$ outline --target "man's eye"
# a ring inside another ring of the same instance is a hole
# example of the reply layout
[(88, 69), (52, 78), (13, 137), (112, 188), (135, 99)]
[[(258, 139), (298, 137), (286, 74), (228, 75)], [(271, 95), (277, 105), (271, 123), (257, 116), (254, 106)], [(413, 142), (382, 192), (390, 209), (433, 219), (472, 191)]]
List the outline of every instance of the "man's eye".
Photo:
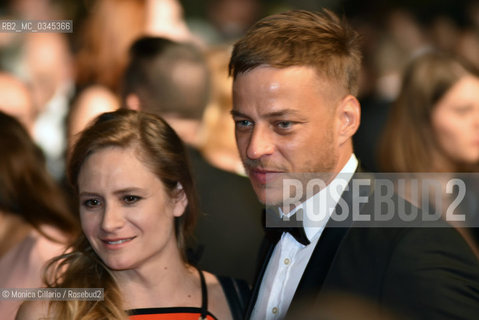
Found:
[(293, 123), (292, 121), (278, 121), (276, 124), (277, 127), (281, 129), (288, 129), (292, 127)]
[(141, 199), (141, 197), (132, 195), (128, 195), (123, 197), (123, 202), (127, 204), (133, 204), (137, 202)]
[(89, 199), (84, 201), (83, 200), (83, 205), (88, 208), (93, 208), (97, 207), (101, 205), (101, 201), (97, 199)]
[(251, 121), (247, 120), (236, 120), (235, 123), (236, 127), (239, 128), (245, 128), (251, 126), (252, 126), (253, 123)]

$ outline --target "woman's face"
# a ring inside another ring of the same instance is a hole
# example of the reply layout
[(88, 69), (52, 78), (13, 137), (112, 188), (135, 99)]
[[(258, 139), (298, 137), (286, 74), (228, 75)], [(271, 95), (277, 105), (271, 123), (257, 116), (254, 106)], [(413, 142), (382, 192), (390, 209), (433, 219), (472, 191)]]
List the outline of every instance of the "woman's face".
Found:
[(432, 126), (441, 152), (451, 164), (473, 164), (479, 162), (479, 78), (468, 75), (460, 79), (454, 86), (450, 88), (437, 104), (432, 113)]
[(83, 164), (78, 179), (81, 224), (86, 237), (95, 251), (108, 267), (115, 270), (124, 270), (140, 268), (146, 264), (157, 263), (171, 259), (173, 255), (178, 255), (178, 251), (174, 228), (174, 218), (182, 215), (187, 203), (186, 196), (173, 199), (166, 193), (164, 183), (138, 159), (134, 148), (107, 147), (93, 153)]

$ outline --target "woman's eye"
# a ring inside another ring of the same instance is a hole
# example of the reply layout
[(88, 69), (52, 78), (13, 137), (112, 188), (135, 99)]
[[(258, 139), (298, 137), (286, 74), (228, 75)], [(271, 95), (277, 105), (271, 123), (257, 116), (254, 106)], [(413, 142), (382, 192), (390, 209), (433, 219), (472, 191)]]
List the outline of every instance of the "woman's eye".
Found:
[(88, 208), (93, 208), (97, 207), (101, 205), (101, 202), (97, 199), (89, 199), (84, 201), (83, 200), (83, 205)]
[(135, 203), (141, 199), (141, 197), (132, 195), (128, 195), (123, 197), (123, 201), (127, 204), (131, 204)]

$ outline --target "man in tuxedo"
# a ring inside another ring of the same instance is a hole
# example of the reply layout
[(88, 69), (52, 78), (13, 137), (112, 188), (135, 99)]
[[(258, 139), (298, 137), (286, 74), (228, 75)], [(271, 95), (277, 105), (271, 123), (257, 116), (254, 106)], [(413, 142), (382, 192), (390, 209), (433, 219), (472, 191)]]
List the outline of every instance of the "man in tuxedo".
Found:
[[(274, 218), (299, 222), (299, 228), (289, 228), (287, 232), (277, 228), (269, 228), (265, 242), (265, 257), (254, 290), (247, 317), (251, 319), (278, 319), (300, 314), (305, 301), (316, 301), (307, 308), (316, 308), (318, 317), (324, 309), (325, 296), (357, 298), (393, 315), (429, 319), (476, 319), (479, 315), (479, 264), (469, 247), (453, 228), (440, 228), (370, 227), (354, 228), (354, 221), (347, 225), (341, 223), (336, 227), (332, 217), (345, 208), (354, 210), (354, 202), (360, 199), (363, 205), (356, 207), (362, 213), (378, 213), (379, 209), (363, 199), (374, 199), (373, 188), (350, 188), (358, 169), (358, 162), (353, 152), (352, 137), (360, 124), (360, 106), (357, 97), (361, 58), (358, 34), (329, 10), (318, 12), (292, 11), (267, 17), (256, 23), (234, 46), (229, 68), (233, 79), (233, 115), (238, 148), (244, 165), (259, 200), (266, 204), (266, 227), (270, 227)], [(320, 191), (286, 204), (284, 189), (285, 178), (297, 177), (301, 189), (313, 173), (317, 173), (325, 185)], [(338, 308), (344, 308), (341, 298), (336, 298)], [(402, 210), (409, 212), (412, 207), (407, 204)], [(310, 218), (316, 216), (326, 217), (322, 219)], [(314, 203), (327, 203), (316, 207)]]

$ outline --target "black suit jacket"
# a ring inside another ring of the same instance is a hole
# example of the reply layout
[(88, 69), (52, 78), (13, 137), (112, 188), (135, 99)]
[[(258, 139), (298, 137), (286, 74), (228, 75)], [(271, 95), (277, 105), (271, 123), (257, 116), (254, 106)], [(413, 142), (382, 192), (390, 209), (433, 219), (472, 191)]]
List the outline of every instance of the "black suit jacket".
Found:
[[(363, 226), (358, 228), (352, 221), (336, 226), (334, 221), (329, 221), (315, 248), (301, 279), (288, 312), (289, 318), (294, 319), (304, 312), (311, 315), (311, 310), (301, 310), (305, 308), (322, 310), (321, 298), (331, 293), (343, 293), (365, 299), (380, 310), (386, 309), (402, 318), (415, 319), (479, 319), (479, 263), (466, 243), (456, 230), (445, 225), (430, 227), (426, 223), (421, 227), (394, 227), (394, 223), (380, 227)], [(252, 300), (247, 311), (247, 319), (251, 315), (266, 267), (276, 244), (279, 238), (266, 236), (264, 257), (252, 295)], [(369, 189), (369, 201), (360, 208), (361, 214), (374, 213), (374, 193)], [(350, 188), (341, 195), (350, 208), (354, 197)], [(408, 205), (405, 210), (411, 210), (412, 206)], [(318, 313), (314, 319), (321, 318)], [(397, 197), (393, 203), (399, 203)]]
[(216, 274), (245, 280), (252, 284), (254, 280), (258, 255), (264, 233), (260, 223), (261, 219), (259, 214), (263, 207), (258, 200), (249, 180), (245, 177), (216, 168), (209, 164), (196, 149), (188, 148), (199, 197), (200, 212), (194, 234), (194, 241), (189, 242), (190, 256), (190, 261), (202, 269)]

